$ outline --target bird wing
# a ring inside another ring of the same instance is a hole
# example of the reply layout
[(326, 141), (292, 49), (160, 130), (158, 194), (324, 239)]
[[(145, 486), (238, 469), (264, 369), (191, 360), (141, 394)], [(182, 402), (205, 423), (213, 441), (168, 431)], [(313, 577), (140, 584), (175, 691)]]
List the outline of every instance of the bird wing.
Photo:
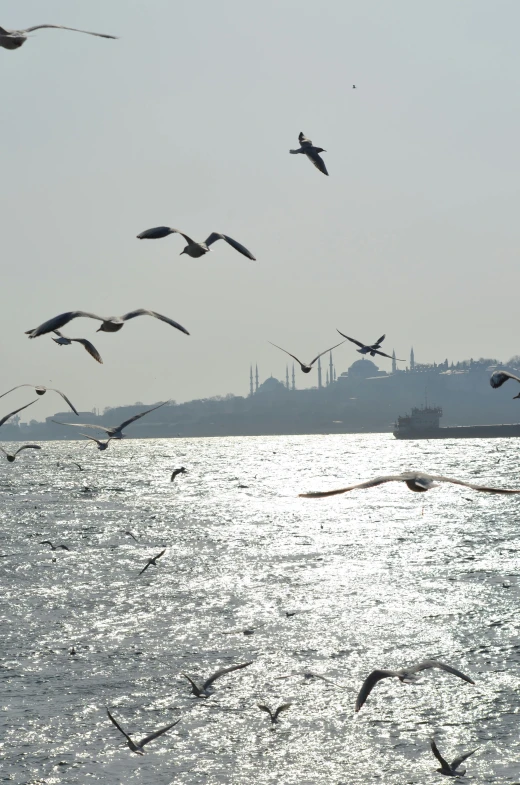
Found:
[(356, 700), (355, 711), (358, 712), (366, 701), (370, 693), (379, 680), (389, 677), (396, 676), (397, 672), (386, 670), (374, 670), (364, 681)]
[(110, 720), (116, 727), (125, 737), (131, 744), (135, 744), (134, 743), (130, 737), (122, 728), (119, 724), (111, 714), (107, 708), (107, 713)]
[(190, 244), (197, 244), (191, 238), (178, 230), (170, 227), (163, 226), (159, 226), (144, 231), (137, 235), (137, 239), (161, 239), (173, 233), (179, 233)]
[(34, 388), (34, 385), (30, 384), (21, 384), (9, 390), (1, 395), (0, 394), (0, 398), (5, 396), (11, 392), (15, 390), (25, 386), (29, 386)]
[(269, 343), (287, 354), (297, 361), (300, 365), (304, 365), (303, 364), (297, 357), (281, 347), (269, 341), (268, 340)]
[(144, 573), (153, 562), (150, 559), (145, 566), (140, 572), (137, 577)]
[(59, 337), (64, 338), (63, 334), (58, 330), (54, 330), (53, 332)]
[(105, 34), (98, 33), (75, 28), (72, 28), (60, 25), (45, 24), (29, 27), (24, 30), (16, 31), (22, 33), (29, 33), (39, 29), (60, 29), (78, 32), (104, 38), (111, 39), (117, 39), (118, 37), (113, 35)]
[(379, 347), (380, 345), (384, 340), (386, 336), (386, 334), (384, 334), (372, 345), (375, 347)]
[(76, 318), (81, 317), (91, 318), (102, 321), (106, 321), (104, 318), (88, 312), (78, 311), (71, 311), (59, 315), (43, 323), (38, 327), (32, 330), (26, 331), (30, 338), (35, 338), (39, 336), (50, 332), (54, 332)]
[(319, 171), (328, 176), (328, 172), (325, 163), (319, 154), (312, 149), (305, 150), (305, 153), (308, 158)]
[(52, 548), (53, 546), (51, 542), (51, 541), (46, 540), (48, 541), (42, 541), (38, 544), (49, 544)]
[(299, 494), (300, 497), (309, 498), (317, 498), (330, 496), (344, 493), (358, 488), (363, 489), (377, 486), (381, 484), (393, 481), (403, 481), (403, 475), (395, 475), (393, 476), (381, 476), (365, 482), (352, 485), (347, 487), (329, 491), (303, 493), (305, 494)]
[(74, 413), (78, 416), (79, 416), (78, 412), (74, 406), (64, 393), (54, 388), (46, 388), (49, 390), (57, 392), (66, 402)]
[(451, 772), (451, 767), (443, 757), (438, 749), (436, 744), (434, 738), (431, 738), (430, 741), (431, 750), (434, 755), (437, 759), (441, 765), (442, 769), (447, 772)]
[(61, 544), (58, 546), (56, 547), (69, 551), (70, 549), (65, 545)]
[(439, 668), (460, 678), (471, 684), (475, 683), (471, 678), (460, 671), (448, 665), (437, 660), (428, 660), (414, 666), (406, 669), (405, 670), (412, 673), (417, 672), (431, 668)]
[(261, 704), (257, 704), (258, 708), (263, 711), (269, 714), (270, 717), (273, 722), (274, 716), (271, 710), (267, 705)]
[(298, 139), (301, 146), (312, 146), (312, 141), (306, 137), (303, 133), (304, 132), (300, 132)]
[(93, 358), (101, 364), (103, 364), (103, 361), (98, 351), (91, 342), (86, 339), (70, 339), (71, 341), (80, 343)]
[(86, 434), (82, 433), (79, 434), (90, 440), (95, 441), (98, 445), (102, 444), (102, 442), (94, 437), (92, 437)]
[(469, 757), (476, 752), (478, 748), (474, 749), (476, 750), (471, 751), (460, 756), (453, 760), (451, 764), (451, 768), (452, 770), (456, 770), (460, 765), (462, 763)]
[(8, 456), (9, 455), (4, 448), (0, 446), (0, 451), (6, 456)]
[(26, 444), (28, 445), (24, 445), (17, 450), (14, 454), (15, 456), (23, 450), (28, 449), (41, 449), (41, 445), (30, 444)]
[(203, 689), (205, 689), (211, 685), (215, 680), (226, 674), (246, 667), (254, 663), (252, 661), (248, 661), (248, 662), (223, 668), (218, 671), (211, 676), (205, 681), (203, 685)]
[(154, 739), (160, 736), (169, 730), (173, 727), (180, 722), (180, 718), (172, 723), (164, 727), (144, 738), (138, 742), (138, 746), (142, 747)]
[(506, 371), (495, 371), (490, 378), (490, 383), (493, 388), (498, 388), (503, 384), (510, 379), (520, 382), (520, 378)]
[[(105, 431), (109, 436), (115, 429), (111, 428), (107, 428), (103, 426), (96, 424), (88, 424), (68, 423), (64, 423), (60, 421), (51, 421), (55, 423), (73, 427), (78, 427), (91, 428)], [(86, 434), (81, 434), (84, 435)]]
[(312, 360), (309, 364), (311, 366), (316, 362), (318, 358), (322, 356), (328, 352), (331, 351), (344, 343), (346, 341), (343, 341), (326, 350), (321, 353)]
[(198, 686), (191, 678), (191, 677), (186, 674), (180, 674), (183, 676), (188, 680), (192, 687), (194, 694), (199, 694), (201, 691)]
[[(372, 352), (373, 352), (378, 355), (386, 357), (390, 359), (393, 359), (393, 357), (390, 355), (379, 350), (380, 349), (374, 348), (372, 346)], [(398, 361), (405, 361), (398, 358), (395, 358)]]
[(205, 243), (208, 247), (219, 239), (223, 239), (237, 251), (248, 258), (252, 260), (256, 260), (249, 250), (244, 246), (225, 234), (213, 232), (206, 240)]
[(346, 339), (355, 344), (361, 348), (370, 348), (366, 346), (366, 345), (359, 341), (344, 334), (340, 331), (337, 328), (337, 332), (341, 335)]
[(494, 493), (509, 494), (513, 494), (520, 493), (520, 489), (507, 489), (485, 486), (475, 484), (442, 476), (432, 476), (431, 479), (443, 482), (447, 482), (467, 487), (477, 491)]
[(114, 433), (116, 431), (120, 432), (130, 424), (146, 415), (151, 412), (166, 405), (167, 401), (150, 409), (140, 413), (132, 417), (125, 421), (119, 426), (117, 428), (111, 429)]
[(161, 557), (165, 554), (166, 550), (166, 548), (162, 550), (157, 556), (153, 557), (155, 561)]
[(285, 711), (291, 707), (293, 703), (289, 702), (276, 707), (278, 708), (274, 711), (273, 719), (276, 720), (281, 712)]
[(132, 532), (128, 531), (126, 531), (125, 534), (131, 536), (134, 540), (134, 541), (138, 542), (138, 540)]
[(168, 317), (162, 315), (156, 312), (150, 310), (144, 309), (138, 309), (121, 316), (122, 321), (126, 321), (133, 318), (143, 315), (149, 315), (154, 317), (174, 327), (187, 335), (191, 334), (183, 327), (183, 326)]
[(3, 417), (0, 421), (0, 427), (10, 418), (19, 412), (23, 410), (34, 403), (38, 399), (35, 399), (35, 400), (16, 410)]

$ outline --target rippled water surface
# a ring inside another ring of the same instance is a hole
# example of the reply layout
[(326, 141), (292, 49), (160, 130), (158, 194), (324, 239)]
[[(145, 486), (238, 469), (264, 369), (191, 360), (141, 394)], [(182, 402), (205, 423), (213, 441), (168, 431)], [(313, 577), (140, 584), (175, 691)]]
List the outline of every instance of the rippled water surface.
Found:
[[(413, 494), (401, 482), (321, 500), (298, 499), (298, 492), (330, 488), (383, 473), (417, 469), (511, 487), (520, 486), (516, 440), (491, 440), (398, 442), (388, 435), (115, 441), (104, 454), (81, 442), (47, 442), (39, 453), (26, 451), (12, 464), (0, 463), (1, 687), (0, 782), (123, 785), (169, 785), (173, 783), (280, 783), (284, 785), (439, 782), (438, 765), (428, 749), (432, 732), (448, 760), (479, 746), (466, 765), (473, 782), (511, 783), (520, 781), (518, 560), (520, 500), (444, 485), (424, 494)], [(404, 685), (392, 678), (379, 683), (358, 715), (354, 713), (355, 698), (363, 680), (373, 668), (399, 668), (429, 657), (440, 658), (475, 678), (475, 687), (443, 672), (428, 670), (416, 685)], [(107, 718), (106, 706), (137, 739), (181, 717), (179, 725), (149, 745), (141, 758), (131, 752)], [(194, 699), (182, 672), (201, 680), (222, 666), (252, 660), (254, 665), (216, 681), (213, 697)], [(293, 702), (274, 730), (256, 704)], [(138, 577), (148, 558), (166, 547), (164, 557)], [(71, 549), (54, 551), (39, 542), (47, 539)], [(189, 471), (170, 483), (171, 470), (180, 465)], [(336, 684), (304, 676), (308, 671), (325, 676)]]

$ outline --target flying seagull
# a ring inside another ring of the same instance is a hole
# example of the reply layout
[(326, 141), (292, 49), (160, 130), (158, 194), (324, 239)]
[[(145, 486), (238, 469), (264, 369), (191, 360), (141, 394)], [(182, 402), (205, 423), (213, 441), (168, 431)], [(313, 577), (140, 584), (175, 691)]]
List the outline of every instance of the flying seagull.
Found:
[(21, 30), (11, 30), (0, 27), (0, 47), (10, 50), (18, 49), (24, 44), (28, 37), (28, 34), (40, 29), (59, 29), (73, 31), (109, 39), (117, 39), (117, 36), (110, 35), (57, 25), (44, 24), (34, 26)]
[(431, 738), (430, 743), (432, 752), (440, 763), (442, 767), (437, 769), (437, 772), (449, 776), (464, 776), (466, 769), (464, 769), (457, 771), (458, 767), (470, 756), (476, 752), (478, 748), (470, 752), (458, 757), (450, 764), (443, 758), (436, 745), (434, 738)]
[[(112, 440), (112, 437), (109, 437), (106, 442), (104, 442), (93, 437), (87, 434), (81, 433), (79, 434), (90, 440), (96, 443), (98, 447), (98, 450), (103, 451), (107, 449), (111, 440)], [(54, 421), (52, 422), (56, 422), (58, 421)]]
[(317, 498), (330, 496), (345, 493), (359, 488), (361, 489), (374, 487), (388, 482), (397, 481), (405, 482), (409, 489), (416, 492), (425, 492), (436, 486), (436, 482), (446, 482), (467, 487), (473, 490), (485, 492), (507, 494), (513, 494), (520, 493), (520, 489), (507, 489), (477, 485), (467, 482), (443, 476), (430, 475), (420, 472), (406, 472), (396, 475), (380, 476), (368, 481), (329, 491), (303, 493), (298, 496), (308, 498)]
[(252, 260), (256, 260), (249, 250), (239, 243), (230, 237), (222, 233), (212, 232), (204, 242), (197, 242), (179, 230), (164, 226), (159, 226), (144, 231), (137, 235), (137, 239), (160, 239), (172, 234), (177, 233), (182, 235), (188, 244), (180, 254), (186, 254), (193, 258), (198, 258), (210, 251), (210, 246), (217, 241), (221, 239), (225, 240), (230, 246), (243, 255)]
[(181, 721), (179, 719), (163, 728), (162, 728), (137, 742), (134, 742), (131, 738), (122, 728), (107, 708), (107, 713), (110, 720), (125, 737), (130, 750), (136, 754), (143, 755), (144, 753), (143, 747), (151, 741), (165, 733)]
[(191, 686), (193, 694), (197, 697), (209, 697), (213, 691), (211, 686), (215, 680), (226, 674), (246, 667), (252, 664), (254, 661), (249, 661), (244, 663), (220, 669), (212, 675), (200, 686), (195, 683), (187, 674), (180, 674), (188, 680)]
[(87, 424), (67, 423), (63, 423), (59, 421), (53, 421), (54, 423), (76, 427), (93, 428), (104, 431), (112, 438), (120, 439), (124, 438), (123, 429), (132, 423), (164, 405), (169, 402), (164, 402), (141, 413), (137, 414), (115, 427), (107, 427), (91, 423)]
[(171, 478), (171, 482), (173, 482), (178, 474), (185, 473), (188, 471), (184, 468), (186, 467), (181, 467), (177, 469), (175, 469), (172, 473)]
[(364, 704), (375, 685), (382, 679), (389, 677), (397, 677), (403, 683), (413, 683), (419, 680), (418, 672), (432, 668), (438, 668), (456, 676), (471, 684), (475, 684), (472, 679), (456, 669), (437, 660), (426, 660), (426, 661), (410, 667), (395, 671), (391, 670), (375, 670), (365, 679), (357, 698), (355, 707), (355, 711), (358, 712)]
[(166, 551), (165, 547), (160, 553), (153, 557), (149, 559), (147, 563), (143, 569), (140, 572), (137, 577), (138, 577), (146, 571), (149, 566), (154, 565), (152, 566), (157, 566), (156, 562), (159, 558), (163, 556)]
[(37, 395), (42, 396), (48, 391), (54, 391), (58, 393), (65, 401), (74, 413), (79, 416), (76, 409), (68, 398), (60, 391), (54, 388), (48, 388), (42, 385), (21, 384), (1, 395), (0, 394), (0, 398), (6, 395), (15, 390), (26, 386), (34, 388)]
[(96, 319), (102, 322), (101, 327), (96, 331), (115, 332), (121, 330), (125, 322), (136, 317), (144, 315), (149, 315), (163, 321), (189, 336), (189, 333), (183, 326), (169, 318), (151, 310), (141, 309), (137, 309), (119, 317), (102, 317), (88, 312), (78, 311), (72, 311), (61, 314), (45, 322), (38, 327), (34, 329), (26, 331), (30, 338), (35, 338), (41, 335), (51, 332), (55, 332), (75, 318), (84, 317)]
[(280, 713), (288, 709), (292, 706), (292, 703), (286, 703), (277, 707), (274, 713), (267, 705), (261, 704), (257, 704), (258, 708), (270, 715), (271, 724), (276, 724)]
[(303, 373), (309, 373), (312, 369), (313, 364), (322, 356), (328, 352), (331, 351), (341, 345), (345, 341), (343, 341), (324, 351), (318, 355), (307, 365), (301, 362), (297, 357), (293, 355), (289, 352), (281, 347), (269, 341), (269, 343), (279, 349), (293, 358), (300, 366)]
[(21, 447), (13, 454), (6, 452), (4, 448), (0, 447), (0, 451), (6, 456), (8, 462), (14, 462), (16, 457), (22, 450), (29, 449), (41, 449), (41, 446), (33, 444), (28, 444)]
[(69, 551), (70, 549), (66, 546), (62, 544), (56, 546), (50, 541), (47, 540), (45, 541), (40, 542), (40, 544), (46, 544), (50, 545), (52, 551), (57, 551), (55, 550), (61, 549)]
[(124, 531), (125, 535), (130, 536), (134, 539), (135, 542), (139, 542), (139, 539), (130, 531)]
[[(366, 345), (361, 342), (342, 333), (341, 331), (337, 330), (338, 333), (344, 337), (344, 338), (360, 347), (357, 351), (363, 355), (368, 354), (373, 357), (376, 355), (378, 355), (392, 359), (393, 357), (379, 350), (382, 342), (386, 336), (384, 335), (379, 338), (374, 344), (370, 345)], [(398, 361), (405, 361), (398, 358), (394, 358)]]
[(0, 427), (10, 418), (26, 408), (33, 404), (38, 399), (35, 399), (35, 400), (16, 410), (3, 417), (0, 421)]
[[(495, 371), (490, 378), (490, 383), (493, 388), (498, 388), (510, 379), (514, 380), (520, 383), (520, 377), (514, 375), (506, 371)], [(513, 399), (520, 398), (520, 393), (513, 397)]]
[(69, 338), (65, 336), (58, 330), (53, 331), (59, 338), (52, 338), (52, 340), (61, 346), (66, 346), (70, 345), (74, 342), (80, 343), (94, 359), (102, 365), (103, 361), (98, 351), (91, 342), (86, 339), (79, 339)]
[(288, 152), (292, 154), (305, 154), (307, 157), (319, 171), (328, 176), (328, 172), (326, 166), (319, 153), (327, 151), (322, 148), (313, 146), (312, 141), (305, 136), (301, 131), (298, 137), (300, 145), (300, 149), (292, 149)]

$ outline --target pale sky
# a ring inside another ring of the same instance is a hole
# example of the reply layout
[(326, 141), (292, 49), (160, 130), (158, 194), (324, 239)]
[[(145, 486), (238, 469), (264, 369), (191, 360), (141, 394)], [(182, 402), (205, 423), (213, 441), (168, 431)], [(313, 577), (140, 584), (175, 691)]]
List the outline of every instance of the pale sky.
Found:
[[(80, 409), (173, 399), (180, 401), (226, 393), (247, 394), (250, 363), (258, 363), (260, 375), (285, 378), (286, 357), (267, 342), (273, 341), (307, 361), (339, 339), (335, 328), (369, 343), (386, 332), (385, 349), (407, 359), (412, 343), (419, 363), (495, 355), (505, 360), (520, 351), (518, 339), (520, 104), (520, 4), (514, 0), (323, 0), (88, 0), (3, 0), (0, 24), (11, 29), (52, 22), (121, 36), (118, 42), (55, 30), (39, 30), (17, 51), (0, 50), (2, 81), (2, 178), (0, 218), (3, 267), (1, 294), (3, 389), (24, 382), (60, 387)], [(78, 318), (62, 330), (67, 336), (90, 338), (105, 360), (101, 367), (78, 345), (58, 348), (47, 335), (30, 341), (23, 332), (62, 312), (76, 309), (117, 316), (142, 306), (175, 318), (191, 332), (190, 338), (147, 316), (131, 321), (117, 334), (95, 333), (98, 322)], [(198, 261), (179, 255), (184, 245), (178, 234), (158, 241), (137, 241), (138, 232), (165, 223), (203, 241), (212, 231), (225, 232), (249, 248), (258, 260), (250, 262), (222, 241)], [(301, 130), (321, 147), (331, 177), (324, 177), (302, 156), (289, 156)], [(59, 399), (48, 395), (28, 411), (28, 418), (41, 419), (63, 408)], [(334, 353), (338, 374), (360, 356), (347, 343)], [(1, 413), (29, 401), (31, 392), (20, 390), (4, 400)], [(316, 385), (315, 373), (296, 377), (299, 387)]]

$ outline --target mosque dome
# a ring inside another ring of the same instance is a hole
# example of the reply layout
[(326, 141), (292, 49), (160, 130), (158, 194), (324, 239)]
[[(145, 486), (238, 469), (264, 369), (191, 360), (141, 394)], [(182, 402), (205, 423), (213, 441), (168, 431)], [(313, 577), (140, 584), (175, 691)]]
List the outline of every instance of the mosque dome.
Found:
[(373, 361), (366, 359), (361, 359), (354, 362), (348, 369), (348, 376), (356, 376), (359, 378), (366, 378), (379, 375), (379, 369)]
[(258, 388), (257, 394), (266, 393), (286, 392), (286, 388), (284, 384), (272, 376), (264, 381)]

